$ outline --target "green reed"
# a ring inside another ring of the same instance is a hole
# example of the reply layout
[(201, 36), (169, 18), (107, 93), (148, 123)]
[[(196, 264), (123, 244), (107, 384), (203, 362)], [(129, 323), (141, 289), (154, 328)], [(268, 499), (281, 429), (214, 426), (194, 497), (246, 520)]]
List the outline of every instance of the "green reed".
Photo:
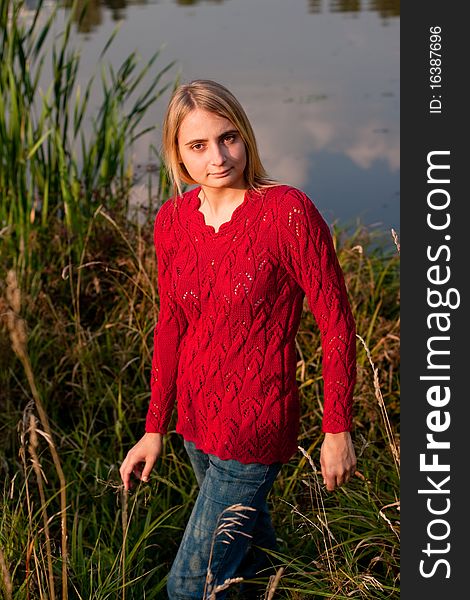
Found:
[[(63, 223), (64, 255), (79, 256), (90, 217), (105, 197), (108, 207), (113, 207), (126, 200), (132, 177), (132, 164), (128, 161), (129, 151), (137, 138), (154, 128), (139, 130), (139, 125), (148, 110), (171, 85), (161, 85), (162, 76), (175, 64), (169, 63), (157, 72), (152, 72), (161, 50), (157, 50), (143, 67), (135, 51), (117, 68), (103, 61), (118, 29), (110, 36), (97, 60), (101, 82), (101, 104), (90, 116), (90, 97), (95, 97), (95, 72), (82, 92), (79, 80), (80, 51), (72, 45), (72, 30), (74, 19), (81, 21), (85, 14), (87, 3), (79, 10), (80, 3), (75, 0), (70, 10), (62, 34), (56, 37), (54, 30), (58, 15), (57, 6), (48, 15), (41, 0), (29, 25), (21, 15), (25, 4), (20, 0), (2, 0), (0, 12), (0, 229), (5, 242), (10, 244), (15, 251), (20, 269), (35, 264), (35, 239), (47, 231), (51, 221), (59, 220)], [(51, 59), (50, 75), (44, 73), (47, 58)], [(41, 77), (46, 77), (47, 89), (41, 89)]]

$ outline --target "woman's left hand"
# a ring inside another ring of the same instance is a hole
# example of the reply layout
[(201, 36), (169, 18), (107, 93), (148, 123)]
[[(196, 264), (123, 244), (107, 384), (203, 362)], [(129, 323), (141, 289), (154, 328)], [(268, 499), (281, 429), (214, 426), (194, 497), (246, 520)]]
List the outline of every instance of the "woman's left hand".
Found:
[(356, 457), (350, 433), (348, 432), (334, 433), (325, 433), (325, 437), (321, 447), (321, 457), (320, 455), (321, 471), (324, 482), (328, 491), (333, 491), (336, 487), (348, 482), (350, 478), (354, 475), (356, 468)]

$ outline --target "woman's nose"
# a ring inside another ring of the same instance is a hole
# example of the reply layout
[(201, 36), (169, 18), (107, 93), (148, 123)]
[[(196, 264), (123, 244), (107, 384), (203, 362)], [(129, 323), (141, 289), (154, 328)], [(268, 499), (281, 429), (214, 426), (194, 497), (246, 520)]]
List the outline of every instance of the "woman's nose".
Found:
[(226, 160), (226, 158), (223, 147), (222, 147), (218, 144), (214, 144), (211, 149), (210, 160), (212, 164), (217, 165), (222, 165)]

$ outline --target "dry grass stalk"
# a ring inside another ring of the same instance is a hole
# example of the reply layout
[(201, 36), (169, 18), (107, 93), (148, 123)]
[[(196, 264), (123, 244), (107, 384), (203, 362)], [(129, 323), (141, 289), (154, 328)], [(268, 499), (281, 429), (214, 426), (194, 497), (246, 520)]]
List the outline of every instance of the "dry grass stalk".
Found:
[(122, 600), (125, 600), (127, 583), (126, 578), (126, 563), (127, 557), (128, 535), (132, 520), (132, 518), (136, 508), (140, 489), (142, 485), (140, 481), (129, 511), (129, 494), (124, 490), (124, 486), (121, 484), (114, 485), (108, 481), (102, 481), (98, 479), (98, 482), (103, 483), (108, 487), (114, 488), (119, 491), (120, 495), (122, 509), (121, 520), (123, 535), (123, 539), (120, 554), (119, 562), (120, 562), (122, 585)]
[(270, 577), (267, 590), (266, 591), (264, 600), (270, 600), (274, 597), (274, 593), (278, 586), (285, 569), (284, 567), (280, 567), (277, 571), (275, 575)]
[(223, 584), (220, 584), (213, 588), (210, 593), (209, 600), (216, 600), (216, 594), (229, 588), (230, 586), (231, 585), (235, 583), (239, 583), (243, 581), (243, 577), (237, 577), (235, 578), (230, 578), (225, 580)]
[(379, 515), (385, 520), (390, 527), (393, 532), (397, 537), (400, 542), (400, 536), (398, 532), (391, 522), (385, 514), (384, 511), (388, 508), (396, 507), (399, 512), (400, 508), (400, 502), (396, 502), (392, 503), (385, 506), (379, 511)]
[(128, 496), (126, 492), (122, 486), (121, 493), (122, 514), (121, 516), (122, 520), (123, 538), (121, 557), (120, 563), (121, 561), (122, 585), (122, 600), (125, 600), (126, 580), (126, 571), (125, 566), (127, 543), (129, 525), (128, 514)]
[(384, 589), (382, 585), (377, 579), (370, 575), (364, 575), (354, 582), (355, 585), (355, 589), (348, 593), (347, 596), (352, 596), (357, 594), (357, 591), (362, 592), (361, 595), (366, 598), (371, 598), (371, 588), (379, 590), (383, 592)]
[[(26, 408), (23, 417), (23, 421), (20, 436), (21, 444), (19, 454), (23, 466), (25, 483), (26, 502), (28, 519), (27, 538), (27, 547), (25, 559), (25, 564), (26, 580), (28, 583), (31, 572), (30, 563), (34, 545), (34, 538), (31, 540), (31, 534), (35, 529), (33, 518), (33, 511), (29, 489), (28, 482), (28, 471), (25, 448), (26, 448), (25, 436), (26, 428), (26, 414), (32, 401), (30, 402)], [(30, 598), (29, 584), (27, 584), (27, 600)]]
[(5, 595), (5, 600), (12, 600), (12, 592), (13, 590), (11, 578), (8, 568), (7, 563), (2, 549), (0, 546), (0, 569), (2, 574), (2, 578), (3, 588)]
[[(232, 532), (249, 538), (253, 537), (250, 534), (234, 529), (234, 526), (242, 526), (242, 522), (238, 519), (249, 519), (249, 516), (244, 515), (242, 511), (256, 511), (255, 508), (244, 506), (241, 504), (234, 504), (223, 510), (218, 519), (218, 524), (214, 532), (212, 540), (203, 597), (205, 599), (208, 592), (210, 600), (214, 600), (217, 592), (227, 589), (233, 583), (240, 583), (244, 578), (234, 578), (225, 580), (223, 584), (212, 586), (213, 575), (211, 571), (211, 566), (213, 555), (214, 546), (218, 536), (225, 535), (232, 541), (234, 538)], [(236, 516), (223, 516), (229, 512), (233, 512)], [(231, 542), (226, 540), (220, 540), (224, 543), (228, 544)]]
[(373, 380), (375, 393), (381, 412), (386, 432), (386, 434), (398, 475), (400, 474), (400, 456), (399, 449), (394, 437), (393, 430), (390, 423), (380, 387), (378, 373), (378, 368), (376, 368), (373, 361), (369, 350), (363, 338), (358, 333), (356, 335), (363, 345), (372, 368), (373, 374)]
[(45, 538), (47, 562), (50, 600), (55, 600), (55, 592), (52, 559), (52, 554), (47, 509), (47, 505), (43, 483), (43, 474), (40, 467), (40, 464), (36, 449), (38, 445), (36, 420), (33, 414), (29, 415), (30, 424), (29, 428), (30, 442), (28, 449), (31, 456), (33, 468), (35, 472), (37, 481), (41, 504), (41, 512), (43, 519), (43, 523)]
[(392, 237), (396, 246), (398, 252), (400, 255), (400, 245), (396, 231), (392, 228), (391, 231)]
[[(334, 541), (334, 538), (329, 527), (325, 508), (321, 491), (321, 487), (318, 475), (318, 471), (310, 455), (300, 446), (298, 448), (308, 461), (313, 470), (315, 481), (315, 493), (318, 506), (321, 506), (322, 519), (320, 514), (317, 515), (317, 518), (320, 523), (322, 535), (325, 547), (325, 551), (329, 570), (331, 577), (334, 578), (337, 571), (336, 562), (335, 564), (332, 540)], [(311, 486), (309, 486), (310, 492), (311, 490)]]
[(55, 468), (59, 479), (60, 489), (61, 519), (62, 583), (62, 600), (68, 600), (68, 585), (67, 562), (68, 557), (67, 544), (67, 531), (66, 514), (67, 510), (66, 497), (66, 482), (58, 452), (55, 446), (47, 414), (44, 408), (36, 385), (32, 368), (27, 351), (27, 339), (25, 322), (19, 315), (21, 304), (21, 293), (19, 289), (15, 272), (11, 269), (7, 275), (7, 288), (6, 292), (7, 300), (10, 306), (6, 313), (7, 324), (13, 349), (23, 365), (30, 388), (45, 436), (48, 442)]

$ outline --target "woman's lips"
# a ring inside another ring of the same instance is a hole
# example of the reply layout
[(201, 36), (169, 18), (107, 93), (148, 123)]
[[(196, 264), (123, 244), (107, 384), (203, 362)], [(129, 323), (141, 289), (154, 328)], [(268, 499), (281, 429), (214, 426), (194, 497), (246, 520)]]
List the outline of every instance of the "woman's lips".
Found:
[(222, 177), (226, 175), (230, 172), (231, 168), (228, 169), (228, 170), (218, 173), (211, 173), (212, 176), (217, 177)]

